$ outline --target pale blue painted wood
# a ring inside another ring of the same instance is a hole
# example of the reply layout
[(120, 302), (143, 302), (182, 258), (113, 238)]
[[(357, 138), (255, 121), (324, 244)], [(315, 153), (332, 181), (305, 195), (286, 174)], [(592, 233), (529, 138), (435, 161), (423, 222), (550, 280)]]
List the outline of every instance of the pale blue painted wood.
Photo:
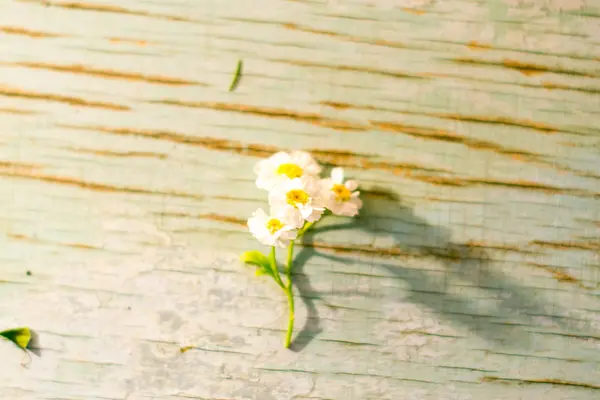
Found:
[[(8, 343), (1, 343), (0, 397), (14, 399), (369, 399), (595, 399), (600, 387), (599, 360), (599, 146), (598, 1), (366, 1), (252, 1), (86, 2), (1, 0), (0, 5), (0, 204), (1, 246), (0, 327), (30, 325), (39, 335), (40, 357), (34, 356), (27, 369), (21, 368), (22, 354)], [(244, 220), (267, 199), (253, 184), (252, 165), (279, 149), (307, 148), (326, 166), (339, 165), (361, 182), (366, 209), (358, 220), (328, 219), (304, 242), (296, 269), (297, 326), (293, 352), (281, 347), (287, 312), (285, 298), (274, 285), (238, 263), (239, 253), (258, 246), (244, 228)], [(244, 73), (235, 92), (228, 91), (239, 58), (244, 60)]]

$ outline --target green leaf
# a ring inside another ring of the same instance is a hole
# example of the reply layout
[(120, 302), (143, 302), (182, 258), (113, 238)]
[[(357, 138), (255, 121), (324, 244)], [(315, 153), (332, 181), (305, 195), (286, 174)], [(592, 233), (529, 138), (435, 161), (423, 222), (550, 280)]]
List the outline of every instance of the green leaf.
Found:
[(255, 250), (251, 251), (247, 251), (242, 254), (241, 259), (244, 263), (250, 264), (262, 267), (270, 268), (270, 263), (267, 257), (262, 253), (258, 251)]
[(255, 265), (257, 268), (256, 272), (256, 276), (261, 276), (266, 275), (270, 276), (274, 278), (269, 259), (262, 253), (258, 251), (247, 251), (242, 254), (241, 260), (247, 264)]
[(238, 60), (238, 61), (235, 73), (232, 81), (229, 88), (229, 92), (231, 92), (235, 90), (241, 78), (242, 74), (243, 62), (242, 60)]
[(0, 332), (0, 336), (1, 336), (11, 341), (21, 349), (26, 350), (30, 342), (31, 338), (31, 332), (28, 328), (24, 327), (20, 328), (11, 329)]

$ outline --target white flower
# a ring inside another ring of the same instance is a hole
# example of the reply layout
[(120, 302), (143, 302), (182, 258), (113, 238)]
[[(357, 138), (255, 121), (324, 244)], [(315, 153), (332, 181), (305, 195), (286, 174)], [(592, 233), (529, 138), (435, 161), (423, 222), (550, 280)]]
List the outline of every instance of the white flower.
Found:
[(259, 161), (253, 170), (257, 174), (256, 185), (259, 189), (271, 190), (276, 186), (289, 180), (306, 176), (316, 176), (321, 172), (321, 168), (316, 162), (310, 154), (304, 151), (294, 151), (290, 153), (279, 152), (264, 160)]
[(321, 180), (322, 190), (322, 196), (325, 202), (326, 207), (335, 215), (348, 216), (353, 216), (357, 215), (359, 210), (363, 204), (359, 196), (360, 192), (356, 190), (359, 184), (355, 181), (351, 180), (344, 182), (344, 173), (342, 168), (334, 168), (331, 174), (331, 178)]
[(281, 210), (269, 216), (261, 209), (257, 209), (248, 220), (247, 224), (251, 233), (263, 244), (270, 246), (284, 247), (288, 246), (289, 242), (295, 239), (297, 235), (295, 229), (301, 225), (303, 221), (296, 218), (296, 214)]
[(321, 188), (318, 180), (309, 176), (303, 176), (305, 177), (288, 180), (273, 189), (269, 194), (269, 202), (274, 209), (284, 210), (295, 215), (295, 217), (310, 222), (315, 222), (320, 218), (325, 209), (321, 195)]

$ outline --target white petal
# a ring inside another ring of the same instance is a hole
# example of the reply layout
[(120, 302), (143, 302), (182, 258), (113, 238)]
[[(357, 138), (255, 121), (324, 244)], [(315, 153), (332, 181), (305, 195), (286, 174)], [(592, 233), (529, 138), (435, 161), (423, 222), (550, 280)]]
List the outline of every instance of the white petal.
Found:
[(296, 239), (297, 235), (297, 232), (294, 230), (287, 230), (283, 231), (282, 229), (280, 236), (279, 235), (280, 240), (292, 240)]
[(265, 223), (268, 219), (268, 217), (266, 213), (260, 208), (255, 211), (254, 211), (252, 215), (248, 220), (248, 224), (249, 226), (254, 225), (260, 225)]
[(304, 220), (312, 214), (313, 210), (312, 207), (308, 206), (302, 206), (304, 207), (300, 207), (299, 209)]
[(300, 212), (296, 209), (292, 207), (290, 207), (286, 216), (285, 223), (295, 228), (300, 228), (303, 224), (303, 218), (301, 212)]
[(286, 195), (286, 191), (281, 190), (281, 187), (277, 186), (279, 187), (272, 188), (274, 189), (269, 192), (268, 199), (269, 203), (272, 207), (284, 204), (287, 204)]
[(305, 183), (304, 179), (302, 178), (295, 178), (287, 181), (287, 186), (288, 190), (297, 189), (304, 189)]
[(285, 152), (278, 152), (267, 159), (277, 167), (282, 164), (287, 163), (289, 163), (290, 159), (290, 154), (289, 154)]
[(297, 228), (301, 227), (303, 223), (303, 219), (302, 215), (300, 211), (294, 207), (286, 203), (272, 206), (272, 211), (273, 215), (275, 215), (285, 224), (293, 228)]
[(312, 157), (308, 152), (300, 150), (297, 150), (290, 153), (290, 159), (293, 163), (298, 165), (302, 167), (314, 162), (313, 158)]
[(259, 175), (255, 182), (257, 188), (267, 190), (271, 190), (272, 188), (275, 184), (272, 179), (271, 179), (263, 174), (262, 174), (260, 175)]
[(302, 168), (305, 175), (316, 175), (320, 173), (321, 169), (319, 165), (314, 159), (310, 153), (303, 151), (294, 151), (291, 155), (292, 162), (296, 164)]
[(282, 240), (277, 240), (274, 244), (274, 246), (276, 246), (280, 248), (286, 248), (289, 244), (289, 240), (288, 240), (280, 239)]
[(320, 191), (320, 187), (318, 181), (314, 178), (310, 176), (303, 176), (301, 179), (301, 185), (302, 183), (301, 189), (308, 193), (311, 197), (315, 195)]
[(324, 211), (324, 209), (320, 209), (314, 208), (311, 213), (311, 214), (307, 216), (306, 220), (309, 222), (314, 222), (318, 221), (321, 217)]
[(354, 180), (347, 180), (349, 181), (345, 182), (345, 186), (348, 190), (352, 192), (356, 190), (358, 187), (358, 182)]
[(334, 215), (341, 215), (343, 203), (338, 202), (334, 199), (330, 199), (330, 200), (327, 207)]
[(330, 192), (331, 194), (331, 189), (334, 183), (330, 178), (320, 179), (319, 182), (320, 192), (321, 196), (328, 196)]
[(344, 175), (343, 168), (337, 167), (331, 171), (331, 178), (333, 182), (339, 184), (343, 183)]
[(304, 168), (304, 174), (308, 176), (312, 176), (316, 177), (320, 174), (322, 170), (320, 166), (316, 163), (311, 163)]
[(352, 197), (349, 202), (353, 204), (356, 208), (358, 210), (362, 208), (363, 207), (363, 203), (361, 199), (357, 197)]

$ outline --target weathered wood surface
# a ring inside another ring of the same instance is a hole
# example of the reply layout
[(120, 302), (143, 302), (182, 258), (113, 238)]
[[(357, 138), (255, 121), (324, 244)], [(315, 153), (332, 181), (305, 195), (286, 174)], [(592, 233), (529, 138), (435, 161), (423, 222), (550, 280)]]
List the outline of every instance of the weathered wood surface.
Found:
[[(22, 369), (23, 354), (8, 343), (0, 343), (0, 398), (5, 399), (549, 399), (597, 399), (600, 395), (600, 240), (600, 0), (444, 0), (132, 1), (0, 0), (0, 329), (28, 324), (39, 334), (39, 356)], [(280, 290), (237, 262), (240, 252), (258, 247), (243, 222), (266, 198), (253, 184), (252, 164), (280, 149), (310, 148), (323, 164), (344, 166), (363, 186), (364, 215), (355, 222), (330, 219), (305, 241), (297, 271), (298, 321), (293, 352), (281, 347), (288, 307)], [(244, 74), (236, 92), (227, 92), (238, 59), (244, 59)]]

